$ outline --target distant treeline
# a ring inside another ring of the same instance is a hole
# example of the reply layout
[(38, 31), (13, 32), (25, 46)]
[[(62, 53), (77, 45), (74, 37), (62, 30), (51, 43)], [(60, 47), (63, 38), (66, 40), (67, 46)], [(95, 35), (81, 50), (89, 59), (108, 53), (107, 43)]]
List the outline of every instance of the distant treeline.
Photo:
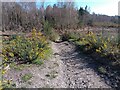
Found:
[(49, 22), (49, 23), (52, 28), (59, 29), (75, 29), (88, 26), (94, 27), (92, 26), (112, 27), (117, 27), (119, 24), (118, 16), (111, 16), (94, 14), (96, 13), (90, 14), (90, 13), (87, 6), (85, 7), (80, 7), (78, 10), (75, 6), (74, 2), (58, 2), (58, 3), (53, 5), (53, 6), (48, 5), (45, 9), (44, 7), (45, 3), (43, 2), (41, 2), (41, 5), (39, 9), (35, 2), (3, 2), (2, 5), (2, 21), (3, 31), (7, 30), (11, 30), (15, 31), (17, 30), (28, 31), (32, 29), (34, 27), (38, 30), (42, 29), (45, 21)]

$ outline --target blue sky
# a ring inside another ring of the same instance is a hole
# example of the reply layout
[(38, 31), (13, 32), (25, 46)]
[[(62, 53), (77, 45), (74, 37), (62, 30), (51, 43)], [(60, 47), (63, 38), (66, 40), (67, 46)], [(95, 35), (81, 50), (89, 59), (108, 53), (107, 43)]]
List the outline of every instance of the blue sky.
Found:
[(72, 1), (75, 2), (75, 5), (78, 9), (81, 5), (81, 7), (85, 7), (87, 5), (89, 8), (90, 6), (90, 13), (94, 12), (98, 14), (103, 14), (111, 16), (118, 15), (118, 3), (120, 0), (37, 0), (37, 7), (38, 6), (41, 4), (39, 3), (38, 2), (46, 1), (45, 2), (46, 7), (47, 5), (51, 5), (51, 6), (55, 4), (57, 1), (63, 2), (66, 1), (64, 2), (68, 1)]

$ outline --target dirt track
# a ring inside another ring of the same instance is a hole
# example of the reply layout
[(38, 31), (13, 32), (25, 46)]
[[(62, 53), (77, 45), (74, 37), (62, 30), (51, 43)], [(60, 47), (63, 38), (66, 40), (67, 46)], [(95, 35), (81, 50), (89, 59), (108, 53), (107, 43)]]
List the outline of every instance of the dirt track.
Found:
[[(10, 79), (12, 78), (14, 82), (15, 82), (17, 87), (28, 87), (37, 88), (41, 87), (52, 88), (85, 88), (83, 87), (90, 88), (110, 88), (110, 86), (105, 83), (104, 79), (100, 78), (100, 77), (95, 70), (96, 66), (94, 62), (94, 60), (89, 57), (87, 57), (81, 53), (79, 53), (75, 50), (75, 46), (67, 42), (55, 43), (53, 42), (51, 43), (53, 51), (53, 56), (50, 60), (46, 61), (45, 62), (42, 66), (36, 66), (32, 65), (29, 67), (27, 67), (20, 71), (16, 71), (12, 69), (9, 71), (5, 77), (9, 78)], [(31, 73), (33, 76), (29, 81), (25, 82), (23, 82), (20, 77), (26, 73)]]

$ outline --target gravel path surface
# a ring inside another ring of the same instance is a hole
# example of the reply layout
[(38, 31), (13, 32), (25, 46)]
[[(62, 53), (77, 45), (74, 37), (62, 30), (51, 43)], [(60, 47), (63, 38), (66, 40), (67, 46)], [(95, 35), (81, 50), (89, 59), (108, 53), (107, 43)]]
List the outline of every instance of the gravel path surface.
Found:
[[(87, 57), (82, 54), (78, 53), (75, 49), (75, 46), (67, 42), (56, 43), (52, 42), (52, 47), (54, 54), (53, 52), (53, 57), (49, 60), (45, 61), (45, 62), (43, 65), (39, 66), (32, 65), (29, 67), (24, 68), (23, 70), (17, 71), (10, 69), (6, 75), (4, 76), (9, 79), (13, 79), (13, 81), (16, 85), (18, 87), (38, 88), (44, 88), (42, 87), (49, 88), (86, 88), (111, 88), (110, 86), (105, 83), (104, 79), (100, 78), (100, 77), (94, 70), (96, 66), (94, 62), (95, 61), (88, 57)], [(25, 73), (30, 73), (32, 74), (32, 78), (29, 80), (25, 82), (22, 81), (21, 78)]]
[(94, 60), (93, 60), (89, 57), (84, 56), (84, 55), (79, 53), (76, 51), (75, 50), (75, 46), (71, 44), (70, 44), (67, 42), (64, 42), (60, 43), (53, 43), (53, 48), (57, 49), (55, 51), (58, 56), (59, 54), (60, 61), (61, 59), (63, 63), (65, 68), (64, 71), (64, 78), (66, 78), (65, 82), (67, 87), (72, 88), (85, 88), (83, 87), (88, 88), (110, 88), (110, 86), (106, 85), (103, 79), (102, 80), (93, 69), (94, 67), (95, 69), (95, 65)]

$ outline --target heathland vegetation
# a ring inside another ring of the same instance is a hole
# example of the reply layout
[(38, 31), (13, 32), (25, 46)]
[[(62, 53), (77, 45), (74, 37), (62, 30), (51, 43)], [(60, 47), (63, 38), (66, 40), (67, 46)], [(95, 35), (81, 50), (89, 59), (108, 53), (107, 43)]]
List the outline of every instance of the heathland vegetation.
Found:
[[(45, 60), (48, 60), (53, 53), (52, 50), (51, 46), (51, 42), (60, 43), (64, 41), (67, 41), (73, 43), (78, 49), (78, 50), (86, 55), (90, 55), (93, 59), (94, 60), (102, 66), (98, 69), (100, 73), (108, 75), (113, 74), (114, 78), (117, 79), (117, 84), (119, 87), (120, 83), (120, 40), (119, 35), (120, 33), (118, 29), (120, 25), (119, 22), (119, 16), (111, 16), (96, 14), (94, 13), (90, 14), (88, 7), (87, 5), (84, 9), (84, 7), (76, 8), (74, 2), (58, 2), (58, 3), (51, 6), (49, 5), (45, 7), (45, 3), (41, 1), (41, 5), (38, 7), (35, 2), (10, 2), (12, 3), (7, 2), (3, 2), (2, 5), (2, 37), (2, 46), (1, 57), (3, 58), (1, 68), (3, 76), (7, 70), (8, 66), (24, 64), (28, 65), (29, 64), (39, 64), (39, 65), (43, 64)], [(5, 80), (1, 81), (0, 82), (0, 86), (5, 87), (12, 87), (10, 80), (4, 81)]]

